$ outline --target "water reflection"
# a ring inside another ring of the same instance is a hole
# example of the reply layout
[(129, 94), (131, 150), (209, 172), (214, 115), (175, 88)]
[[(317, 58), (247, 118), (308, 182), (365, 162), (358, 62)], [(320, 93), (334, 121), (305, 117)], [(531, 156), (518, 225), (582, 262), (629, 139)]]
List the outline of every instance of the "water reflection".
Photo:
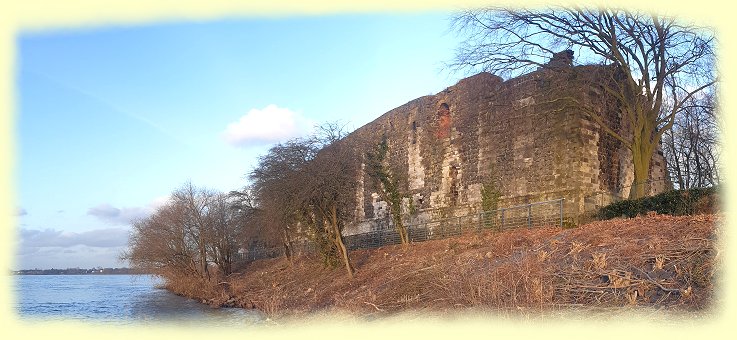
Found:
[(156, 279), (148, 276), (130, 275), (88, 275), (30, 276), (15, 276), (16, 309), (22, 318), (36, 320), (52, 319), (57, 320), (82, 320), (120, 324), (190, 323), (196, 321), (196, 325), (226, 325), (230, 327), (241, 325), (247, 326), (261, 323), (266, 318), (263, 314), (256, 311), (234, 308), (212, 308), (192, 300), (175, 295), (163, 289), (155, 288), (160, 282)]
[(157, 289), (148, 294), (139, 296), (131, 301), (130, 310), (130, 315), (134, 320), (146, 322), (158, 322), (160, 321), (168, 323), (172, 322), (176, 323), (188, 321), (200, 321), (210, 324), (215, 324), (232, 325), (241, 323), (245, 325), (250, 325), (262, 322), (265, 318), (260, 312), (236, 308), (213, 308), (190, 299), (188, 299), (175, 295), (163, 289)]

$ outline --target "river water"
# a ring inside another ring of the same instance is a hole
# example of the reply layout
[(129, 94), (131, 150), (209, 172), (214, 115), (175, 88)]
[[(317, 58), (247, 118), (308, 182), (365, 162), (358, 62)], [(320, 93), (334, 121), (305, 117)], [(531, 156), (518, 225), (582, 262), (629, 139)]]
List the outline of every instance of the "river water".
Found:
[(208, 324), (224, 324), (230, 327), (240, 325), (247, 326), (261, 323), (265, 318), (262, 314), (254, 311), (237, 308), (213, 308), (190, 299), (178, 296), (156, 286), (160, 283), (159, 279), (146, 275), (14, 275), (15, 308), (20, 318), (29, 320), (75, 320), (101, 322), (119, 324), (148, 324), (162, 322), (202, 322)]

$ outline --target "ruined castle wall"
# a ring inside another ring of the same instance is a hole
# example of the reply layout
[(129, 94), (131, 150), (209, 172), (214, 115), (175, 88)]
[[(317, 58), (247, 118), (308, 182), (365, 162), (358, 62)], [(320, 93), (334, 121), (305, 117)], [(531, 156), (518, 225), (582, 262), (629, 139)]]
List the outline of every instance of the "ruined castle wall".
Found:
[[(634, 172), (631, 159), (632, 155), (630, 150), (623, 145), (619, 140), (607, 133), (591, 118), (587, 116), (581, 116), (581, 133), (583, 140), (582, 149), (585, 159), (581, 182), (583, 195), (583, 210), (590, 211), (610, 203), (615, 200), (629, 197), (630, 190), (634, 180)], [(627, 120), (622, 118), (621, 110), (614, 104), (612, 98), (606, 99), (604, 91), (599, 88), (588, 88), (588, 100), (598, 100), (597, 105), (599, 114), (603, 118), (606, 125), (617, 131), (625, 138), (631, 138), (631, 129)], [(672, 188), (666, 171), (665, 160), (662, 150), (659, 146), (655, 151), (651, 164), (649, 177), (650, 181), (647, 185), (646, 191), (650, 194), (656, 194)], [(580, 73), (596, 74), (604, 68), (593, 66), (578, 67)]]
[[(364, 153), (372, 149), (385, 137), (388, 145), (388, 163), (393, 175), (402, 184), (408, 223), (480, 212), (482, 208), (481, 190), (484, 186), (497, 188), (501, 194), (498, 203), (500, 208), (538, 201), (565, 198), (567, 215), (582, 214), (591, 198), (615, 191), (631, 182), (631, 168), (626, 148), (617, 140), (603, 132), (599, 126), (574, 108), (560, 103), (561, 95), (573, 96), (582, 100), (595, 100), (601, 93), (581, 90), (587, 80), (543, 70), (506, 81), (486, 72), (465, 79), (435, 95), (418, 98), (388, 112), (345, 137)], [(356, 194), (355, 222), (344, 231), (350, 234), (369, 231), (384, 222), (387, 216), (386, 203), (380, 200), (371, 178), (363, 172), (357, 175), (360, 190)], [(615, 126), (622, 124), (616, 107), (601, 105), (608, 119)], [(665, 160), (656, 156), (653, 165), (653, 174), (664, 174)]]

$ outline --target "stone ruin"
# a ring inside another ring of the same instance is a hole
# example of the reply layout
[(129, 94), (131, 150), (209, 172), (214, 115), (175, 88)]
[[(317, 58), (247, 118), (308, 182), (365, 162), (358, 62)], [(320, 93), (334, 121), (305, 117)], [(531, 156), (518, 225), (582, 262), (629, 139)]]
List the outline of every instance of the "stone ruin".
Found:
[[(489, 73), (481, 73), (461, 80), (456, 84), (436, 94), (417, 98), (386, 113), (347, 136), (344, 140), (367, 152), (384, 138), (388, 145), (388, 163), (393, 175), (401, 180), (407, 221), (413, 221), (471, 214), (482, 212), (482, 188), (494, 188), (500, 195), (496, 201), (500, 208), (535, 202), (564, 198), (565, 216), (574, 220), (619, 197), (627, 197), (634, 177), (629, 150), (574, 106), (565, 104), (560, 98), (567, 96), (596, 103), (609, 126), (625, 133), (628, 128), (613, 100), (608, 100), (597, 83), (605, 80), (608, 67), (595, 65), (573, 66), (573, 51), (564, 51), (554, 55), (549, 64), (535, 71), (506, 81)], [(387, 206), (372, 189), (371, 178), (362, 172), (358, 177), (354, 222), (345, 228), (344, 234), (348, 235), (370, 231), (377, 226), (376, 221), (387, 221)], [(667, 178), (664, 156), (658, 149), (651, 164), (650, 179)], [(665, 181), (655, 181), (649, 188), (650, 193), (662, 192), (670, 185)]]

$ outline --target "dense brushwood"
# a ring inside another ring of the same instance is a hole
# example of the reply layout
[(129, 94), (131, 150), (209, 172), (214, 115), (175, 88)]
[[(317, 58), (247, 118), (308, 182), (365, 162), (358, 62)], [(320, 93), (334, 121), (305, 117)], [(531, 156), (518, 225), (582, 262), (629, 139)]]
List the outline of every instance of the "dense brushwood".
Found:
[(715, 186), (708, 188), (697, 188), (685, 190), (673, 190), (649, 197), (619, 201), (606, 206), (600, 209), (597, 215), (598, 219), (610, 219), (618, 217), (634, 217), (640, 215), (644, 215), (651, 211), (658, 214), (677, 215), (688, 215), (702, 213), (713, 213), (717, 211), (717, 194), (718, 190)]
[(350, 252), (357, 272), (351, 280), (341, 270), (324, 267), (318, 257), (297, 257), (291, 266), (284, 258), (261, 260), (250, 263), (243, 271), (205, 289), (186, 290), (187, 283), (169, 287), (185, 295), (197, 292), (196, 297), (217, 306), (256, 308), (272, 316), (299, 315), (327, 310), (347, 312), (358, 315), (383, 315), (400, 311), (448, 312), (469, 307), (493, 310), (534, 310), (545, 311), (584, 307), (653, 306), (677, 310), (704, 310), (713, 300), (717, 250), (718, 215), (672, 216), (650, 214), (646, 217), (595, 222), (572, 229), (554, 227), (468, 234), (453, 238), (412, 244), (407, 248), (398, 245)]

